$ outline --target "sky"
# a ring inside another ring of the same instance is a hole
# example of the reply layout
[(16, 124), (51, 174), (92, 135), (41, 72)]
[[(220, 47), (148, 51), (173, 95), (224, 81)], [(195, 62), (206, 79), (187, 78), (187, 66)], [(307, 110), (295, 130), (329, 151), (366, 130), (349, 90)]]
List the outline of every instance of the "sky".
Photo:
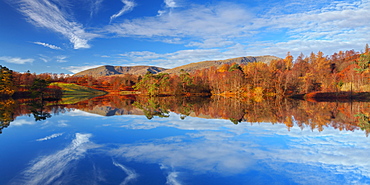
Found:
[(368, 11), (370, 7), (370, 0), (323, 0), (319, 1), (309, 0), (230, 0), (226, 1), (206, 0), (24, 0), (0, 0), (0, 65), (5, 66), (15, 71), (22, 72), (29, 70), (36, 73), (59, 73), (72, 74), (90, 68), (106, 65), (116, 65), (125, 66), (146, 65), (171, 68), (195, 62), (207, 60), (218, 60), (246, 56), (272, 55), (284, 58), (289, 51), (295, 58), (300, 54), (308, 55), (312, 52), (323, 51), (327, 56), (340, 51), (353, 50), (361, 52), (369, 41), (370, 25), (370, 17)]

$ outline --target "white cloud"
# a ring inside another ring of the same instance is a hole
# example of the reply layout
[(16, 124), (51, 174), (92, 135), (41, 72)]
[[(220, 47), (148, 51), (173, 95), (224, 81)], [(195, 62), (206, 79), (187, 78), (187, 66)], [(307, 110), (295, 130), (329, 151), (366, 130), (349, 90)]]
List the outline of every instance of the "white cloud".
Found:
[(64, 63), (69, 61), (65, 60), (69, 57), (64, 55), (52, 56), (50, 57), (45, 55), (39, 54), (39, 59), (45, 62), (46, 63), (52, 61), (53, 61), (60, 63)]
[(36, 26), (46, 28), (50, 30), (61, 34), (68, 38), (70, 42), (74, 45), (74, 49), (89, 48), (91, 46), (86, 42), (98, 36), (96, 34), (88, 33), (84, 30), (83, 25), (71, 20), (72, 20), (71, 16), (61, 10), (58, 6), (63, 6), (63, 3), (55, 4), (52, 2), (45, 0), (20, 0), (20, 4), (19, 11), (23, 13), (27, 18), (28, 21)]
[(57, 46), (54, 45), (41, 42), (32, 42), (35, 44), (41, 45), (45, 47), (47, 47), (51, 49), (57, 50), (61, 50), (61, 48)]
[(58, 127), (66, 127), (69, 125), (67, 123), (70, 121), (66, 120), (59, 120), (58, 123)]
[(164, 13), (160, 16), (139, 18), (131, 20), (125, 20), (123, 23), (111, 25), (106, 28), (106, 32), (115, 33), (120, 36), (127, 37), (145, 37), (149, 38), (156, 37), (173, 37), (187, 40), (190, 36), (193, 39), (205, 39), (212, 35), (224, 38), (237, 36), (238, 37), (246, 35), (241, 28), (245, 27), (245, 24), (249, 24), (251, 19), (250, 14), (247, 10), (242, 8), (239, 6), (229, 3), (225, 3), (214, 6), (195, 5), (188, 9), (174, 9), (173, 11)]
[(103, 0), (91, 0), (90, 3), (90, 17), (91, 17), (99, 11), (101, 7), (101, 3), (102, 5)]
[(57, 134), (53, 134), (49, 136), (47, 136), (43, 138), (38, 139), (35, 141), (44, 141), (52, 139), (60, 136), (64, 134), (62, 133), (55, 133)]
[[(349, 183), (364, 178), (370, 178), (370, 162), (365, 162), (369, 148), (367, 144), (369, 140), (362, 131), (339, 131), (329, 127), (322, 132), (306, 129), (302, 130), (298, 127), (293, 127), (289, 133), (284, 124), (273, 125), (269, 123), (250, 126), (246, 123), (236, 126), (221, 120), (224, 124), (215, 124), (212, 119), (204, 123), (210, 126), (206, 131), (204, 125), (195, 118), (185, 121), (162, 123), (168, 126), (183, 129), (190, 123), (198, 132), (187, 133), (186, 135), (170, 137), (142, 143), (126, 144), (116, 149), (111, 149), (110, 154), (116, 157), (122, 157), (126, 160), (133, 160), (137, 162), (152, 163), (170, 167), (174, 169), (188, 169), (198, 174), (207, 173), (214, 173), (224, 175), (244, 174), (251, 169), (264, 173), (273, 169), (278, 176), (280, 174), (296, 183), (325, 184), (329, 182), (333, 184)], [(177, 171), (167, 177), (168, 181), (175, 179), (182, 171)], [(126, 124), (138, 124), (133, 121)], [(273, 137), (277, 142), (270, 142)], [(337, 176), (346, 177), (338, 180)]]
[(164, 2), (166, 6), (166, 7), (170, 8), (174, 8), (178, 7), (177, 2), (176, 4), (175, 0), (164, 0)]
[(89, 69), (99, 67), (103, 65), (88, 65), (86, 66), (71, 66), (63, 68), (64, 69), (65, 69), (72, 72), (73, 73), (77, 73), (81, 71)]
[(167, 179), (166, 184), (173, 185), (181, 185), (182, 183), (177, 179), (179, 175), (179, 172), (170, 172), (167, 177)]
[(124, 5), (124, 7), (117, 13), (111, 16), (110, 19), (111, 23), (115, 18), (122, 16), (123, 14), (133, 10), (133, 9), (136, 5), (134, 1), (126, 0), (121, 0)]
[(39, 55), (39, 59), (45, 62), (46, 63), (50, 61), (52, 59), (50, 57), (40, 54)]
[(60, 178), (64, 174), (74, 167), (73, 162), (78, 160), (84, 157), (88, 149), (99, 147), (94, 144), (89, 140), (92, 135), (90, 134), (84, 134), (76, 133), (75, 137), (69, 145), (65, 148), (52, 154), (46, 156), (42, 156), (33, 161), (27, 169), (23, 171), (20, 177), (16, 178), (14, 184), (50, 184), (57, 180), (63, 184), (67, 183), (68, 181), (63, 183), (62, 181), (67, 179)]
[[(188, 47), (218, 49), (218, 55), (233, 52), (232, 45), (240, 45), (253, 56), (271, 54), (284, 57), (289, 50), (294, 55), (298, 55), (302, 52), (307, 53), (321, 51), (330, 54), (342, 50), (361, 50), (368, 41), (367, 36), (370, 30), (366, 23), (370, 21), (370, 16), (364, 16), (370, 7), (370, 2), (364, 1), (325, 1), (313, 4), (309, 1), (299, 1), (295, 2), (287, 1), (280, 2), (260, 11), (232, 3), (225, 3), (202, 5), (190, 5), (181, 9), (161, 10), (158, 16), (130, 19), (126, 19), (123, 23), (111, 25), (105, 28), (107, 32), (116, 34), (122, 37), (131, 37), (148, 38), (152, 40), (169, 43), (184, 44)], [(167, 8), (173, 7), (178, 3), (169, 0), (165, 2)], [(238, 56), (245, 56), (244, 53)]]
[(203, 61), (208, 60), (221, 60), (225, 59), (238, 57), (243, 56), (247, 56), (247, 54), (252, 52), (247, 51), (246, 46), (241, 45), (237, 44), (228, 47), (224, 49), (195, 49), (181, 50), (171, 53), (166, 53), (162, 54), (148, 51), (137, 51), (124, 53), (119, 55), (127, 61), (132, 61), (133, 63), (129, 65), (149, 64), (154, 65), (166, 68), (171, 68), (191, 63)]
[(1, 56), (0, 55), (0, 60), (10, 63), (17, 64), (22, 64), (31, 63), (35, 60), (33, 59), (24, 59), (17, 57)]
[(61, 63), (68, 62), (64, 59), (66, 59), (69, 57), (62, 55), (58, 56), (56, 56), (56, 58), (57, 62)]
[(127, 167), (113, 160), (113, 166), (114, 164), (117, 168), (118, 167), (125, 172), (127, 176), (120, 184), (121, 185), (125, 185), (132, 181), (133, 181), (138, 178), (138, 175), (134, 170)]
[(32, 125), (36, 123), (35, 121), (30, 121), (23, 119), (17, 119), (10, 124), (13, 126), (19, 126), (28, 125)]

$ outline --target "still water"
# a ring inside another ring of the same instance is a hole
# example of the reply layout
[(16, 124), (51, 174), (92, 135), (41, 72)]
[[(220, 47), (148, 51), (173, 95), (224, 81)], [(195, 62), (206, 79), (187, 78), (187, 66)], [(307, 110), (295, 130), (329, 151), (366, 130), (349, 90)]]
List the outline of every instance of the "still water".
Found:
[[(196, 103), (183, 101), (176, 105), (183, 105), (170, 108), (152, 101), (132, 99), (103, 99), (98, 102), (94, 101), (75, 103), (71, 106), (45, 106), (45, 112), (50, 112), (50, 116), (36, 121), (33, 112), (18, 113), (15, 119), (0, 133), (0, 184), (80, 184), (131, 184), (154, 185), (167, 184), (171, 185), (230, 184), (370, 184), (370, 141), (365, 130), (354, 124), (361, 110), (367, 110), (369, 104), (363, 104), (356, 106), (351, 105), (351, 109), (343, 112), (343, 107), (350, 106), (345, 104), (297, 103), (302, 105), (288, 103), (280, 105), (291, 112), (271, 112), (257, 110), (262, 103), (231, 102), (225, 107), (216, 107), (226, 100), (209, 100), (200, 103), (207, 105), (207, 111)], [(317, 107), (324, 118), (313, 110), (307, 111), (308, 106)], [(234, 117), (225, 117), (225, 111), (233, 109)], [(308, 111), (304, 115), (311, 113), (306, 121), (303, 115), (297, 115), (296, 111), (304, 112)], [(355, 111), (357, 116), (346, 115), (348, 111)], [(242, 111), (241, 117), (236, 118), (237, 110)], [(323, 111), (328, 109), (330, 116), (326, 117)], [(162, 100), (174, 106), (172, 100)], [(283, 119), (271, 118), (272, 114)], [(323, 119), (328, 123), (316, 123)], [(284, 123), (289, 119), (292, 123)]]

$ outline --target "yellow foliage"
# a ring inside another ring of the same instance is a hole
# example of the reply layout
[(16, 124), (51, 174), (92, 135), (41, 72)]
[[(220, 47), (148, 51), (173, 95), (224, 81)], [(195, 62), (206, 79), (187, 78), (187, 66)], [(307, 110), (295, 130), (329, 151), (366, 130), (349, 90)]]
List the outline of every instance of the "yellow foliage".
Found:
[(262, 96), (263, 94), (264, 89), (261, 87), (256, 87), (253, 89), (253, 93), (257, 96)]

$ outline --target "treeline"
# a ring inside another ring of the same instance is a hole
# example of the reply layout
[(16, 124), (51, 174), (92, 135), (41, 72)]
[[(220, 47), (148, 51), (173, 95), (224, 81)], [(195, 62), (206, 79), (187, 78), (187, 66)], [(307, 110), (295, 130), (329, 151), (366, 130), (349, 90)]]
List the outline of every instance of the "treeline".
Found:
[(61, 94), (61, 90), (56, 87), (53, 88), (48, 86), (50, 83), (56, 81), (61, 81), (60, 75), (56, 74), (42, 73), (44, 74), (37, 74), (28, 72), (24, 73), (15, 72), (11, 70), (4, 66), (0, 66), (0, 98), (49, 98), (53, 97), (56, 98), (60, 98)]
[(278, 60), (274, 60), (269, 63), (255, 62), (244, 65), (232, 64), (224, 64), (218, 68), (214, 67), (198, 70), (190, 74), (182, 70), (179, 75), (162, 73), (156, 75), (148, 73), (133, 87), (144, 94), (152, 96), (165, 95), (201, 93), (252, 96), (258, 97), (302, 94), (306, 94), (312, 92), (370, 92), (370, 86), (369, 82), (370, 72), (369, 68), (370, 60), (370, 50), (367, 44), (364, 52), (362, 53), (352, 50), (344, 52), (341, 51), (330, 56), (325, 56), (322, 52), (312, 53), (307, 57), (302, 54), (295, 59), (288, 53), (285, 59)]
[(274, 60), (268, 63), (258, 62), (249, 63), (245, 65), (231, 64), (224, 64), (221, 66), (201, 69), (191, 73), (182, 70), (177, 74), (169, 74), (165, 73), (153, 74), (149, 72), (143, 76), (139, 76), (130, 74), (93, 78), (92, 76), (73, 76), (61, 74), (56, 74), (46, 73), (37, 75), (29, 72), (23, 73), (14, 72), (5, 67), (1, 66), (0, 80), (0, 92), (1, 96), (10, 96), (24, 92), (29, 92), (36, 83), (42, 83), (46, 84), (54, 82), (74, 83), (96, 89), (110, 92), (137, 91), (143, 94), (151, 96), (169, 95), (216, 94), (250, 96), (261, 99), (268, 96), (283, 96), (299, 94), (306, 94), (312, 92), (370, 92), (370, 86), (369, 82), (370, 72), (369, 68), (370, 60), (370, 50), (367, 44), (364, 52), (356, 52), (353, 50), (335, 53), (329, 56), (325, 56), (323, 52), (311, 53), (308, 57), (302, 54), (295, 59), (288, 53), (284, 59)]

